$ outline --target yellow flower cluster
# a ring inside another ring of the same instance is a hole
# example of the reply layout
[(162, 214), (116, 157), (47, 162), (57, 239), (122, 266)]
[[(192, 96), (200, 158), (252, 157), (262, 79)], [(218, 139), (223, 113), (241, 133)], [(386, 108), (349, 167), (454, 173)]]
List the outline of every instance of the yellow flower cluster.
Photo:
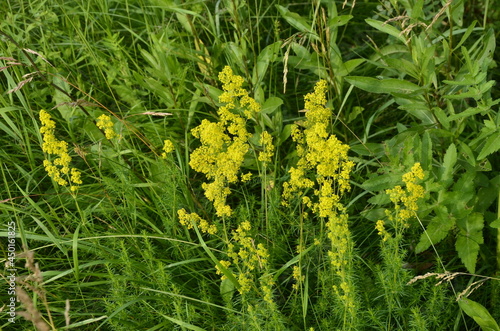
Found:
[(274, 154), (275, 147), (272, 142), (272, 137), (267, 131), (263, 131), (260, 138), (260, 143), (263, 147), (263, 151), (259, 153), (258, 160), (262, 162), (263, 162), (265, 167), (269, 162), (270, 162)]
[(304, 197), (302, 201), (321, 217), (331, 216), (339, 202), (339, 196), (345, 191), (350, 189), (349, 179), (354, 163), (348, 159), (347, 153), (350, 147), (339, 141), (335, 136), (328, 133), (327, 128), (332, 116), (331, 110), (325, 107), (326, 99), (326, 81), (322, 80), (315, 85), (315, 92), (305, 95), (306, 119), (303, 125), (306, 129), (302, 130), (296, 125), (292, 130), (292, 139), (297, 142), (297, 152), (299, 159), (297, 166), (290, 169), (290, 180), (284, 184), (283, 197), (283, 204), (288, 206), (288, 200), (297, 195), (302, 195), (305, 189), (314, 187), (314, 181), (307, 177), (307, 173), (313, 172), (319, 188), (314, 191), (318, 201), (313, 203), (310, 198)]
[(208, 222), (195, 213), (188, 214), (184, 208), (178, 210), (178, 215), (180, 223), (185, 226), (189, 229), (194, 229), (194, 224), (204, 233), (213, 234), (217, 233), (217, 229), (215, 225)]
[(43, 162), (44, 167), (50, 177), (61, 186), (67, 186), (69, 182), (62, 177), (64, 175), (69, 176), (69, 181), (74, 184), (77, 184), (69, 186), (71, 191), (77, 191), (78, 185), (82, 185), (81, 174), (76, 168), (70, 168), (71, 157), (68, 153), (68, 146), (67, 142), (58, 140), (55, 136), (55, 123), (52, 119), (49, 113), (44, 110), (40, 110), (39, 116), (42, 126), (40, 130), (43, 139), (42, 150), (49, 155), (55, 155), (56, 157), (52, 162), (46, 158)]
[(382, 240), (383, 242), (387, 241), (390, 237), (390, 235), (385, 228), (385, 222), (382, 220), (378, 220), (375, 227), (378, 232), (378, 235), (382, 236)]
[(417, 183), (418, 179), (422, 180), (424, 177), (424, 173), (420, 163), (415, 163), (412, 168), (411, 171), (403, 175), (402, 179), (406, 186), (406, 191), (401, 186), (397, 186), (392, 189), (385, 190), (388, 195), (389, 195), (390, 199), (395, 205), (396, 219), (394, 219), (393, 214), (388, 210), (386, 210), (386, 214), (391, 222), (401, 222), (405, 227), (409, 227), (408, 220), (415, 215), (418, 209), (417, 202), (419, 198), (423, 198), (425, 192), (423, 187)]
[(295, 281), (295, 282), (292, 286), (292, 287), (294, 290), (298, 290), (300, 286), (300, 284), (304, 282), (305, 278), (305, 277), (302, 273), (301, 268), (298, 266), (294, 266), (292, 276)]
[[(205, 174), (210, 183), (203, 183), (202, 187), (205, 191), (205, 196), (214, 203), (216, 213), (219, 217), (230, 216), (232, 212), (230, 206), (226, 205), (226, 199), (230, 192), (229, 185), (238, 181), (238, 174), (245, 155), (249, 149), (248, 140), (251, 136), (246, 129), (246, 120), (254, 117), (256, 112), (260, 111), (261, 107), (254, 99), (248, 96), (248, 92), (242, 88), (243, 78), (233, 74), (232, 69), (226, 66), (220, 74), (219, 78), (223, 84), (224, 93), (220, 94), (219, 101), (226, 104), (218, 109), (219, 121), (215, 123), (205, 120), (197, 127), (192, 130), (193, 136), (199, 139), (202, 144), (191, 155), (190, 165), (194, 170)], [(243, 182), (251, 177), (248, 173), (240, 177)], [(238, 109), (243, 110), (244, 117), (236, 113)]]
[(96, 125), (99, 129), (103, 130), (107, 139), (109, 140), (113, 138), (117, 135), (113, 128), (114, 125), (112, 121), (110, 116), (104, 114), (100, 116), (99, 116), (97, 120)]
[(168, 154), (169, 154), (175, 150), (173, 149), (175, 149), (173, 144), (172, 141), (168, 140), (164, 140), (163, 152), (161, 155), (162, 158), (166, 158)]
[(355, 298), (353, 292), (352, 294), (352, 290), (353, 286), (349, 284), (345, 281), (342, 281), (340, 285), (340, 291), (338, 286), (334, 285), (333, 287), (334, 291), (338, 297), (342, 300), (343, 300), (345, 307), (349, 312), (351, 316), (354, 316), (355, 312), (355, 301), (354, 303)]
[[(327, 85), (326, 80), (321, 80), (316, 85), (313, 93), (309, 93), (305, 97), (306, 120), (301, 124), (302, 128), (297, 125), (292, 129), (292, 138), (297, 144), (297, 154), (299, 158), (296, 166), (290, 169), (290, 180), (283, 185), (283, 205), (288, 206), (290, 200), (296, 196), (302, 196), (302, 203), (309, 207), (315, 214), (322, 218), (326, 218), (327, 235), (331, 243), (331, 248), (328, 252), (331, 265), (336, 274), (339, 278), (340, 288), (335, 287), (338, 296), (350, 311), (354, 311), (354, 292), (349, 284), (348, 277), (349, 262), (351, 258), (352, 242), (348, 225), (348, 215), (346, 209), (340, 201), (341, 195), (350, 189), (350, 176), (354, 163), (348, 159), (349, 146), (338, 140), (336, 136), (327, 131), (332, 119), (332, 111), (325, 106)], [(307, 189), (313, 189), (313, 197), (305, 195)]]
[[(251, 225), (249, 221), (244, 221), (239, 226), (232, 234), (233, 243), (229, 244), (227, 253), (232, 261), (219, 261), (226, 268), (233, 264), (239, 268), (238, 281), (240, 285), (239, 292), (242, 294), (248, 293), (251, 289), (255, 281), (254, 276), (252, 272), (257, 270), (265, 272), (268, 268), (268, 263), (269, 253), (262, 243), (256, 245), (254, 240), (250, 235)], [(263, 297), (268, 303), (272, 303), (272, 287), (274, 284), (272, 277), (263, 277), (261, 280), (261, 288), (264, 294)], [(216, 266), (217, 274), (223, 274)]]

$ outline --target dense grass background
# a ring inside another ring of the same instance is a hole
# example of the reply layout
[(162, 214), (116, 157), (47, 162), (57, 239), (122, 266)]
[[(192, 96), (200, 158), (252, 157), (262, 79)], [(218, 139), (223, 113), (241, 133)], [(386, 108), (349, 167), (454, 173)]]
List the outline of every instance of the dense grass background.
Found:
[[(1, 6), (0, 39), (0, 114), (1, 224), (16, 221), (19, 309), (29, 312), (16, 318), (16, 329), (147, 330), (331, 330), (335, 329), (418, 330), (477, 330), (491, 317), (473, 318), (469, 315), (487, 312), (500, 321), (499, 167), (500, 125), (496, 42), (499, 30), (500, 14), (494, 1), (318, 1), (294, 3), (282, 1), (57, 1), (8, 1)], [(312, 214), (304, 218), (306, 208), (298, 197), (288, 208), (281, 205), (282, 188), (298, 158), (290, 133), (292, 123), (304, 123), (304, 98), (321, 78), (328, 82), (327, 106), (334, 111), (328, 132), (350, 147), (349, 156), (356, 163), (350, 177), (351, 189), (341, 197), (349, 217), (350, 243), (348, 277), (357, 313), (351, 314), (333, 287), (339, 280), (329, 261), (326, 221)], [(269, 131), (277, 151), (265, 170), (254, 158), (261, 149), (255, 135), (241, 172), (254, 172), (252, 181), (232, 185), (228, 203), (235, 211), (230, 218), (217, 218), (212, 203), (205, 198), (201, 183), (208, 180), (189, 166), (190, 155), (201, 144), (190, 132), (204, 120), (217, 121), (222, 87), (217, 74), (227, 65), (246, 80), (244, 86), (263, 107), (263, 115), (247, 123), (250, 133)], [(252, 274), (255, 281), (252, 291), (243, 295), (216, 272), (214, 260), (226, 260), (232, 233), (246, 220), (253, 225), (247, 236), (268, 249), (268, 267)], [(393, 207), (385, 191), (403, 183), (400, 178), (420, 161), (427, 177), (420, 183), (427, 193), (419, 203), (419, 212), (407, 229), (387, 227), (394, 239), (383, 243), (374, 226)], [(83, 184), (75, 194), (53, 182), (44, 170), (39, 110), (48, 110), (56, 123), (56, 137), (69, 143), (72, 166), (82, 171)], [(182, 207), (217, 225), (218, 235), (200, 234), (181, 225), (176, 212)], [(101, 114), (111, 115), (119, 137), (108, 141), (94, 123)], [(433, 276), (407, 286), (409, 279), (429, 273), (457, 273), (438, 287)], [(259, 282), (273, 278), (273, 305), (266, 301)], [(176, 150), (164, 160), (161, 156), (164, 139), (173, 140)], [(455, 299), (472, 285), (471, 302)], [(0, 327), (13, 329), (3, 308)], [(2, 302), (9, 302), (6, 282), (0, 287)], [(2, 262), (7, 262), (7, 244), (2, 244)], [(7, 242), (7, 229), (1, 228), (2, 243)], [(304, 277), (300, 282), (294, 267), (299, 267)]]

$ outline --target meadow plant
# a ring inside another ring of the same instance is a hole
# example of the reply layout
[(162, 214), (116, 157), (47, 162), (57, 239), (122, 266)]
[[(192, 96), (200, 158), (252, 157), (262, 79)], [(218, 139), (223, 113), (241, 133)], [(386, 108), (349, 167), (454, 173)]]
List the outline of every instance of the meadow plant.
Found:
[[(401, 267), (405, 265), (404, 260), (407, 254), (404, 233), (410, 226), (410, 221), (417, 216), (418, 206), (417, 201), (424, 197), (425, 190), (417, 181), (423, 180), (425, 176), (420, 163), (415, 163), (409, 172), (405, 173), (402, 177), (405, 187), (398, 185), (391, 189), (385, 191), (393, 205), (393, 208), (385, 210), (386, 221), (382, 220), (377, 221), (375, 227), (381, 237), (380, 246), (380, 254), (382, 258), (382, 263), (375, 268), (377, 277), (384, 294), (384, 302), (389, 313), (388, 323), (393, 323), (391, 319), (394, 313), (397, 319), (402, 318), (401, 313), (395, 314), (401, 305), (400, 300), (408, 290), (404, 288), (404, 284), (411, 278), (411, 274), (406, 270)], [(420, 318), (417, 313), (416, 320)], [(387, 228), (391, 228), (390, 232)]]
[(68, 152), (68, 146), (67, 142), (59, 140), (55, 137), (55, 123), (52, 119), (51, 115), (45, 110), (41, 110), (39, 116), (41, 124), (40, 132), (43, 139), (42, 150), (49, 155), (54, 155), (55, 159), (52, 161), (47, 158), (43, 162), (45, 169), (50, 177), (58, 184), (62, 186), (66, 186), (71, 182), (70, 189), (73, 192), (78, 189), (78, 185), (82, 185), (81, 172), (75, 168), (70, 167), (71, 159), (72, 159)]
[[(331, 269), (336, 278), (333, 286), (333, 294), (339, 301), (344, 309), (344, 327), (348, 328), (353, 327), (356, 320), (356, 292), (354, 282), (352, 278), (353, 270), (352, 258), (353, 254), (353, 243), (348, 224), (348, 216), (347, 211), (341, 200), (342, 195), (350, 189), (350, 174), (355, 163), (349, 159), (347, 154), (349, 146), (339, 141), (335, 135), (329, 133), (333, 115), (331, 110), (325, 106), (326, 101), (327, 81), (321, 80), (315, 85), (314, 92), (305, 95), (305, 121), (299, 125), (295, 125), (292, 131), (292, 139), (297, 143), (296, 147), (298, 159), (297, 165), (289, 170), (290, 180), (283, 184), (283, 205), (289, 206), (291, 198), (298, 197), (305, 206), (309, 207), (312, 211), (321, 221), (326, 220), (326, 235), (330, 242), (330, 248), (327, 253)], [(294, 268), (294, 277), (299, 284), (302, 279), (299, 268)]]
[(96, 126), (104, 132), (106, 139), (110, 140), (117, 136), (117, 133), (115, 132), (113, 128), (114, 124), (111, 120), (110, 116), (103, 114), (97, 118)]
[(175, 148), (171, 140), (167, 139), (165, 141), (164, 139), (163, 153), (161, 154), (162, 158), (166, 158), (168, 154), (172, 153), (173, 152)]
[[(203, 183), (202, 187), (205, 191), (205, 195), (214, 205), (218, 217), (227, 217), (231, 215), (232, 211), (231, 207), (226, 204), (226, 199), (230, 192), (229, 185), (238, 182), (238, 173), (250, 146), (248, 141), (251, 135), (246, 128), (246, 121), (253, 118), (260, 111), (261, 107), (254, 99), (249, 96), (247, 91), (242, 88), (244, 81), (242, 77), (234, 74), (231, 68), (226, 66), (220, 74), (219, 78), (223, 84), (224, 93), (220, 94), (219, 101), (225, 104), (218, 109), (219, 121), (214, 123), (204, 119), (200, 125), (192, 130), (192, 134), (201, 141), (201, 146), (191, 153), (190, 165), (193, 169), (206, 175), (207, 179), (213, 181), (209, 183)], [(239, 180), (243, 182), (250, 180), (251, 173), (247, 173), (240, 176)]]
[[(417, 200), (424, 197), (425, 192), (423, 187), (416, 182), (419, 180), (423, 180), (425, 176), (420, 163), (415, 163), (411, 169), (411, 171), (403, 175), (402, 180), (405, 183), (406, 189), (404, 189), (399, 185), (398, 185), (391, 189), (387, 189), (386, 192), (389, 196), (391, 201), (394, 205), (394, 210), (385, 209), (385, 214), (389, 223), (396, 231), (396, 236), (402, 235), (403, 230), (410, 227), (409, 220), (415, 217), (418, 210)], [(383, 241), (387, 241), (387, 233), (384, 229), (384, 221), (380, 220), (377, 223), (376, 228), (383, 237)]]

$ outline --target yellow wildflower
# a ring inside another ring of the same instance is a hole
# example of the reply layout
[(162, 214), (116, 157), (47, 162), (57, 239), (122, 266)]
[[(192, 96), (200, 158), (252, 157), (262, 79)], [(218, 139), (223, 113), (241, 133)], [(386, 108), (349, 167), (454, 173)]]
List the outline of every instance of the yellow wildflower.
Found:
[(238, 282), (240, 285), (239, 291), (241, 295), (249, 292), (253, 284), (253, 281), (250, 274), (248, 273), (240, 273), (238, 276)]
[(96, 126), (100, 129), (103, 130), (107, 139), (109, 140), (113, 138), (117, 135), (113, 128), (114, 125), (112, 121), (110, 116), (104, 114), (97, 118)]
[(174, 146), (171, 140), (166, 139), (168, 140), (164, 140), (164, 142), (163, 151), (164, 151), (161, 155), (162, 158), (166, 158), (168, 154), (169, 154), (174, 151)]
[(297, 165), (289, 170), (290, 180), (283, 185), (283, 204), (288, 206), (288, 200), (297, 195), (302, 196), (305, 188), (311, 188), (316, 184), (308, 177), (308, 173), (313, 172), (319, 187), (315, 192), (318, 198), (318, 202), (312, 204), (313, 210), (322, 217), (328, 217), (334, 209), (339, 199), (339, 195), (350, 189), (350, 173), (355, 164), (347, 158), (349, 146), (339, 141), (337, 137), (328, 133), (327, 129), (332, 116), (331, 110), (325, 107), (327, 82), (321, 79), (316, 85), (313, 93), (305, 95), (306, 120), (303, 124), (305, 130), (300, 130), (296, 124), (292, 129), (292, 138), (297, 144), (297, 154), (299, 158)]
[[(272, 288), (274, 284), (271, 277), (267, 272), (269, 267), (268, 260), (270, 255), (265, 247), (262, 243), (255, 244), (255, 240), (249, 235), (252, 228), (250, 221), (243, 221), (232, 233), (232, 242), (227, 245), (227, 254), (231, 261), (220, 261), (226, 267), (232, 265), (237, 266), (239, 271), (236, 276), (240, 285), (239, 291), (241, 295), (248, 292), (253, 288), (257, 288), (255, 285), (256, 279), (255, 272), (266, 272), (260, 279), (260, 287), (263, 299), (270, 304), (273, 304), (272, 297)], [(223, 275), (219, 268), (216, 265), (217, 274)], [(221, 279), (226, 279), (222, 275)]]
[[(81, 174), (76, 168), (70, 168), (71, 157), (68, 153), (68, 146), (67, 142), (58, 140), (55, 136), (55, 123), (52, 119), (49, 113), (44, 110), (40, 110), (39, 116), (42, 126), (40, 129), (43, 141), (42, 146), (42, 150), (49, 155), (53, 155), (57, 157), (52, 161), (45, 159), (43, 162), (44, 167), (49, 176), (59, 185), (64, 186), (68, 186), (68, 181), (61, 177), (64, 175), (69, 176), (69, 181), (74, 184), (82, 185)], [(78, 186), (73, 184), (70, 188), (71, 191), (77, 191)]]
[(423, 187), (416, 182), (420, 179), (421, 181), (424, 177), (424, 172), (419, 163), (415, 163), (412, 168), (411, 171), (403, 175), (402, 179), (406, 186), (406, 190), (399, 185), (391, 189), (386, 190), (386, 192), (395, 206), (396, 216), (397, 220), (402, 223), (405, 227), (409, 227), (408, 220), (414, 216), (418, 210), (417, 200), (423, 197), (425, 192)]
[[(244, 81), (242, 77), (235, 75), (230, 67), (226, 66), (218, 76), (223, 84), (224, 93), (219, 97), (219, 101), (226, 104), (218, 109), (219, 121), (215, 123), (205, 120), (197, 127), (191, 131), (194, 137), (200, 139), (201, 145), (191, 155), (190, 165), (194, 170), (205, 174), (210, 183), (205, 183), (201, 186), (205, 191), (205, 195), (214, 205), (218, 217), (231, 216), (232, 210), (226, 203), (227, 196), (231, 193), (229, 185), (237, 182), (239, 172), (245, 156), (249, 149), (248, 139), (252, 136), (246, 129), (246, 119), (252, 118), (260, 110), (260, 106), (255, 100), (248, 96), (248, 92), (242, 88)], [(250, 180), (250, 174), (239, 177), (243, 181)], [(243, 110), (244, 118), (235, 111), (239, 109)]]
[[(221, 275), (221, 280), (223, 280), (227, 279), (227, 278), (219, 267), (220, 266), (216, 265), (216, 274)], [(228, 269), (232, 263), (229, 261), (222, 260), (218, 262), (225, 268)]]
[(263, 151), (259, 153), (258, 160), (264, 163), (264, 165), (271, 161), (272, 156), (274, 155), (274, 151), (275, 147), (272, 143), (272, 137), (267, 131), (263, 131), (260, 137), (260, 143), (261, 143), (263, 147)]
[(378, 235), (383, 236), (382, 239), (382, 241), (386, 241), (391, 237), (385, 228), (385, 222), (382, 220), (378, 220), (376, 223), (376, 227), (375, 227), (378, 232)]
[[(333, 116), (331, 110), (325, 107), (327, 85), (326, 81), (322, 80), (315, 85), (314, 92), (305, 95), (306, 120), (301, 123), (301, 128), (296, 124), (292, 129), (292, 138), (297, 144), (296, 150), (299, 159), (296, 165), (289, 170), (290, 178), (283, 186), (283, 205), (288, 206), (291, 199), (298, 196), (302, 198), (302, 203), (311, 209), (313, 213), (326, 220), (327, 236), (331, 244), (328, 254), (331, 266), (337, 276), (342, 293), (336, 292), (349, 310), (353, 310), (354, 290), (348, 284), (347, 276), (350, 265), (352, 242), (348, 225), (348, 215), (345, 208), (340, 201), (342, 194), (350, 189), (350, 174), (354, 166), (353, 162), (348, 159), (349, 146), (338, 140), (336, 136), (327, 131)], [(298, 269), (294, 267), (294, 278), (299, 277)], [(312, 196), (306, 196), (306, 192), (312, 192)]]
[(216, 226), (201, 218), (198, 214), (194, 213), (188, 214), (184, 208), (183, 208), (178, 211), (179, 222), (183, 225), (187, 227), (187, 229), (193, 229), (195, 224), (203, 233), (214, 234), (218, 232)]
[(295, 282), (292, 286), (293, 289), (298, 290), (300, 286), (301, 283), (305, 280), (305, 276), (303, 275), (302, 274), (301, 268), (298, 266), (294, 266), (292, 276), (295, 281)]

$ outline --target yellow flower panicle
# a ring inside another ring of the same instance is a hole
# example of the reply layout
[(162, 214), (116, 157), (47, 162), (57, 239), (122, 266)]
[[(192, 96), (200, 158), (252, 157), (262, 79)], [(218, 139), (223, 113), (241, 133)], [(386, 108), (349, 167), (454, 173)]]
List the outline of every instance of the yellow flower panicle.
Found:
[(376, 223), (376, 227), (375, 227), (378, 232), (378, 235), (382, 236), (382, 240), (383, 242), (387, 241), (390, 237), (390, 235), (385, 228), (385, 222), (382, 220), (378, 220)]
[[(350, 190), (350, 174), (355, 164), (347, 157), (349, 146), (338, 140), (336, 136), (327, 132), (333, 116), (331, 110), (325, 107), (326, 101), (327, 82), (321, 79), (316, 85), (313, 92), (305, 95), (306, 120), (301, 124), (303, 128), (296, 125), (292, 129), (292, 138), (297, 144), (296, 148), (299, 159), (296, 166), (290, 169), (290, 179), (283, 185), (282, 204), (288, 206), (291, 200), (296, 197), (301, 197), (302, 203), (311, 209), (313, 213), (326, 220), (327, 236), (332, 244), (328, 254), (331, 266), (339, 279), (339, 285), (336, 289), (336, 293), (350, 312), (354, 312), (354, 291), (352, 287), (352, 283), (348, 278), (350, 268), (349, 264), (352, 254), (352, 242), (348, 224), (348, 215), (346, 209), (340, 201), (343, 193)], [(307, 196), (306, 191), (313, 192), (313, 196)]]
[(195, 224), (203, 233), (213, 234), (212, 235), (217, 233), (217, 227), (213, 224), (211, 224), (207, 221), (203, 219), (195, 213), (187, 213), (185, 208), (178, 210), (178, 215), (180, 223), (185, 226), (189, 229), (193, 229)]
[[(57, 183), (62, 186), (66, 186), (70, 183), (74, 184), (70, 186), (70, 191), (77, 191), (78, 185), (82, 185), (81, 174), (76, 168), (70, 168), (71, 158), (68, 152), (68, 146), (67, 142), (58, 140), (55, 136), (55, 123), (48, 112), (44, 110), (40, 110), (39, 116), (42, 126), (40, 129), (43, 141), (42, 146), (42, 150), (49, 155), (54, 155), (55, 159), (52, 161), (46, 158), (43, 162), (44, 167), (49, 176)], [(70, 177), (67, 181), (63, 176)]]
[(302, 273), (301, 268), (298, 266), (294, 266), (292, 276), (295, 281), (295, 282), (292, 286), (292, 287), (294, 290), (298, 290), (299, 289), (301, 284), (304, 282), (305, 278), (305, 277)]
[[(248, 293), (255, 285), (256, 278), (253, 272), (260, 271), (267, 271), (269, 267), (268, 258), (269, 260), (269, 253), (262, 243), (256, 244), (254, 239), (250, 236), (251, 226), (250, 222), (244, 220), (232, 234), (232, 242), (228, 246), (227, 254), (231, 261), (219, 261), (223, 266), (227, 267), (231, 265), (237, 266), (239, 271), (237, 278), (240, 285), (239, 292), (242, 294)], [(265, 277), (261, 277), (260, 286), (265, 301), (272, 305), (272, 288), (274, 284), (272, 277), (267, 277), (267, 273)], [(223, 273), (216, 267), (218, 275)], [(225, 279), (224, 275), (221, 279)]]
[(274, 154), (275, 147), (272, 142), (272, 137), (267, 131), (263, 131), (260, 137), (260, 143), (263, 147), (263, 151), (259, 153), (258, 160), (262, 162), (263, 162), (264, 166), (266, 166), (271, 160)]
[(306, 176), (309, 172), (315, 173), (316, 181), (319, 187), (315, 192), (319, 202), (314, 203), (310, 202), (309, 206), (322, 217), (327, 217), (336, 205), (339, 199), (339, 195), (350, 189), (349, 179), (354, 163), (348, 159), (347, 153), (350, 147), (339, 141), (335, 136), (328, 133), (327, 128), (332, 116), (331, 110), (325, 107), (326, 99), (326, 81), (322, 80), (316, 84), (314, 93), (305, 95), (306, 119), (304, 123), (305, 130), (300, 130), (296, 124), (292, 131), (292, 138), (297, 144), (297, 152), (299, 159), (297, 165), (290, 170), (291, 179), (284, 184), (283, 197), (283, 204), (288, 206), (288, 201), (295, 196), (302, 196), (305, 189), (314, 187), (314, 182)]
[(166, 158), (167, 156), (168, 155), (174, 151), (174, 149), (175, 149), (173, 144), (172, 141), (168, 140), (164, 140), (163, 152), (161, 155), (162, 158)]
[[(239, 171), (249, 147), (248, 140), (251, 136), (246, 127), (246, 120), (254, 117), (256, 113), (260, 111), (261, 107), (254, 99), (248, 96), (248, 92), (242, 88), (244, 81), (242, 77), (234, 75), (230, 67), (226, 66), (219, 75), (224, 91), (219, 97), (219, 101), (225, 104), (218, 109), (219, 121), (214, 123), (204, 119), (201, 124), (192, 130), (193, 136), (199, 139), (201, 144), (191, 155), (190, 166), (196, 171), (203, 173), (211, 182), (202, 184), (202, 187), (205, 191), (205, 196), (214, 203), (217, 216), (223, 217), (232, 215), (232, 209), (226, 203), (227, 197), (230, 193), (229, 185), (240, 180), (244, 181), (250, 178), (249, 174), (242, 175), (238, 178)], [(241, 110), (244, 116), (239, 115), (235, 110)]]
[(409, 226), (408, 220), (415, 216), (418, 209), (417, 200), (424, 197), (425, 191), (423, 187), (417, 183), (418, 180), (422, 180), (424, 177), (424, 173), (420, 163), (415, 163), (412, 168), (411, 171), (403, 175), (402, 179), (406, 186), (406, 190), (399, 185), (391, 189), (386, 190), (386, 192), (395, 206), (394, 208), (395, 212), (395, 216), (388, 210), (386, 210), (386, 214), (391, 222), (400, 222), (405, 227)]
[(114, 131), (113, 127), (114, 125), (112, 121), (110, 116), (103, 114), (97, 118), (96, 126), (100, 129), (104, 131), (105, 135), (108, 140), (113, 139), (118, 134)]

